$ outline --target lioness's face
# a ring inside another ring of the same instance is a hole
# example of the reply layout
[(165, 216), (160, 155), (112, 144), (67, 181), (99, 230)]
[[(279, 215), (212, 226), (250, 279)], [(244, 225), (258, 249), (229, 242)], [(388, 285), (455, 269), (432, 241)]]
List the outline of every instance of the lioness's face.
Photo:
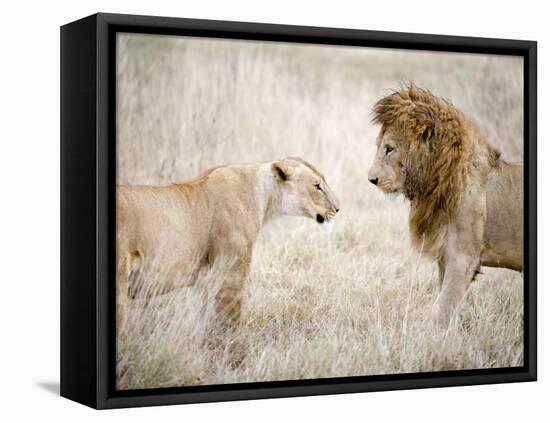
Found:
[(312, 166), (308, 163), (298, 158), (291, 158), (273, 163), (273, 171), (278, 183), (280, 187), (281, 199), (281, 205), (283, 213), (291, 215), (309, 217), (316, 220), (320, 224), (329, 222), (335, 217), (339, 210), (339, 206), (338, 201), (322, 175)]
[(403, 161), (403, 152), (398, 142), (398, 134), (394, 131), (389, 129), (381, 131), (377, 139), (377, 149), (375, 157), (368, 174), (368, 180), (386, 193), (399, 193), (403, 192), (405, 176)]

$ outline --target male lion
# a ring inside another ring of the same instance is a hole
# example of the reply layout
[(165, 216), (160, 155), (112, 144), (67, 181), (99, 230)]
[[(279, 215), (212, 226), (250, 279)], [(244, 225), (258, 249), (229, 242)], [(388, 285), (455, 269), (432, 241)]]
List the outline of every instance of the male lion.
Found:
[(189, 283), (189, 278), (197, 275), (199, 270), (215, 263), (229, 263), (230, 268), (218, 291), (214, 295), (218, 320), (227, 328), (235, 327), (240, 318), (241, 308), (241, 291), (249, 272), (254, 243), (262, 226), (275, 217), (289, 215), (310, 217), (321, 224), (330, 222), (339, 210), (337, 200), (320, 172), (302, 158), (288, 158), (283, 160), (252, 164), (223, 166), (211, 169), (195, 179), (168, 186), (118, 186), (117, 191), (117, 331), (121, 330), (126, 319), (129, 293), (136, 294), (141, 288), (131, 274), (138, 271), (153, 275), (154, 287), (147, 289), (147, 293), (162, 293)]
[(436, 97), (429, 91), (411, 86), (378, 100), (374, 108), (376, 122), (382, 125), (377, 140), (377, 152), (368, 179), (386, 193), (402, 193), (410, 202), (409, 226), (413, 243), (423, 254), (438, 260), (440, 293), (434, 310), (437, 323), (447, 326), (453, 313), (461, 301), (471, 282), (479, 271), (480, 265), (507, 268), (519, 271), (523, 270), (523, 163), (509, 163), (501, 159), (499, 153), (489, 145), (479, 129), (449, 102)]

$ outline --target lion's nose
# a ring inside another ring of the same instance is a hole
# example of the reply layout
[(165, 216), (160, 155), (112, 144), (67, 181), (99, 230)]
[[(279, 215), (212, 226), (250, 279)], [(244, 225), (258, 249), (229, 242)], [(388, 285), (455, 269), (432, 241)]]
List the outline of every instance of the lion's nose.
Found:
[(369, 180), (372, 184), (377, 185), (379, 180), (378, 178), (369, 178)]

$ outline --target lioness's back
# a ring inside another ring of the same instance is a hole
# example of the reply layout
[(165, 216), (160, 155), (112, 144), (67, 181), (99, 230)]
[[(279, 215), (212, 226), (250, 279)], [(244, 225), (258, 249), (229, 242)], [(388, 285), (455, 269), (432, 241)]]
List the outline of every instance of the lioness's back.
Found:
[(117, 246), (119, 251), (136, 252), (145, 257), (149, 255), (168, 257), (174, 256), (174, 252), (178, 254), (192, 254), (207, 242), (208, 232), (208, 220), (210, 216), (207, 197), (199, 184), (193, 183), (164, 186), (117, 186)]

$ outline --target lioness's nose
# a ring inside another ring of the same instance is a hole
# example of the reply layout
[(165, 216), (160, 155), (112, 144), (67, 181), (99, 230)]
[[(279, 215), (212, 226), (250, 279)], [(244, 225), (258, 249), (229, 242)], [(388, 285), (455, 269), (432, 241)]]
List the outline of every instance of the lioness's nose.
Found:
[(369, 180), (372, 184), (377, 185), (379, 180), (377, 179), (379, 178), (369, 178)]

